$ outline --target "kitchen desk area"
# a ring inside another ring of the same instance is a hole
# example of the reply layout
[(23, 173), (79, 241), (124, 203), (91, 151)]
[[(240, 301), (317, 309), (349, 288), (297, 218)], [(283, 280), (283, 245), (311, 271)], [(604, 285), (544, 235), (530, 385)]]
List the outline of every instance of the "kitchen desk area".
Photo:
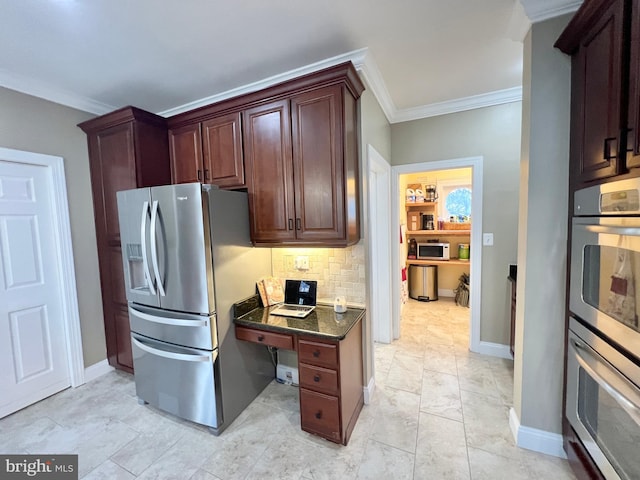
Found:
[(264, 308), (260, 306), (259, 296), (256, 295), (234, 305), (234, 318), (236, 338), (242, 340), (276, 348), (296, 351), (298, 356), (301, 426), (302, 430), (322, 437), (333, 442), (347, 445), (349, 439), (364, 403), (364, 392), (362, 336), (362, 325), (365, 314), (365, 309), (350, 308), (344, 313), (335, 313), (332, 306), (319, 305), (306, 317), (302, 319), (270, 315), (271, 307)]

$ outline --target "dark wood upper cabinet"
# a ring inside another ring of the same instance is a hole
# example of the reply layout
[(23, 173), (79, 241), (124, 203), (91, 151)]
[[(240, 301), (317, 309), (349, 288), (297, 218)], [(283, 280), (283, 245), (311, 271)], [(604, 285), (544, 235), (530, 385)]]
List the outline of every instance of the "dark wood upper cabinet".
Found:
[(625, 72), (626, 61), (625, 56), (626, 8), (627, 0), (590, 2), (589, 7), (579, 11), (555, 44), (563, 51), (572, 55), (570, 160), (574, 189), (588, 184), (625, 173), (623, 127), (624, 121), (623, 87), (626, 83)]
[(345, 175), (343, 150), (342, 91), (341, 86), (331, 86), (294, 96), (291, 100), (294, 174), (295, 182), (296, 238), (303, 240), (310, 239), (314, 241), (344, 239), (346, 226), (345, 217)]
[(239, 111), (207, 120), (202, 122), (204, 179), (206, 183), (211, 183), (221, 187), (236, 188), (245, 186), (245, 173), (243, 151), (241, 123), (241, 115)]
[(629, 50), (630, 65), (629, 66), (629, 86), (627, 126), (627, 153), (626, 164), (628, 168), (635, 168), (640, 167), (640, 1), (634, 0), (631, 5), (630, 39)]
[(241, 130), (240, 113), (236, 112), (208, 119), (202, 122), (188, 124), (169, 129), (169, 141), (173, 184), (197, 182), (214, 184), (222, 188), (245, 188), (245, 178)]
[[(193, 171), (200, 168), (205, 182), (216, 184), (224, 188), (240, 188), (245, 185), (249, 194), (251, 237), (256, 246), (309, 246), (340, 247), (354, 244), (360, 239), (359, 207), (358, 100), (364, 87), (353, 65), (348, 62), (315, 72), (254, 92), (180, 114), (168, 119), (174, 176), (174, 183), (177, 179), (178, 163)], [(196, 148), (202, 144), (202, 153)]]
[(251, 239), (255, 243), (287, 242), (295, 240), (295, 214), (289, 100), (281, 100), (243, 111), (245, 159), (249, 197)]
[(640, 176), (640, 0), (593, 0), (582, 5), (556, 43), (556, 47), (572, 56), (571, 141), (571, 186), (572, 190), (599, 183), (625, 178)]
[(133, 107), (127, 107), (78, 125), (87, 133), (98, 252), (107, 353), (109, 364), (117, 368), (132, 372), (133, 368), (125, 288), (122, 265), (116, 191), (170, 183), (170, 172), (166, 123), (165, 119)]
[(203, 182), (202, 145), (202, 140), (200, 124), (188, 125), (175, 129), (169, 130), (169, 143), (171, 163), (172, 181), (173, 184), (198, 182)]

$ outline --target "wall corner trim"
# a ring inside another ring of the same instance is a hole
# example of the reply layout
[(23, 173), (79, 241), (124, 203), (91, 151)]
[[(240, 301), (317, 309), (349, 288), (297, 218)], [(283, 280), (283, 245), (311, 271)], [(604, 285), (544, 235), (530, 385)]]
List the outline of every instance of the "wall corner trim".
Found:
[(520, 425), (521, 424), (517, 414), (512, 406), (509, 413), (509, 425), (517, 446), (526, 449), (562, 458), (567, 458), (566, 454), (563, 448), (563, 435)]
[(364, 403), (365, 405), (369, 405), (371, 403), (375, 389), (375, 378), (371, 377), (367, 385), (363, 387), (364, 393)]
[(115, 368), (109, 365), (107, 359), (96, 363), (84, 369), (85, 382), (89, 382), (115, 370)]

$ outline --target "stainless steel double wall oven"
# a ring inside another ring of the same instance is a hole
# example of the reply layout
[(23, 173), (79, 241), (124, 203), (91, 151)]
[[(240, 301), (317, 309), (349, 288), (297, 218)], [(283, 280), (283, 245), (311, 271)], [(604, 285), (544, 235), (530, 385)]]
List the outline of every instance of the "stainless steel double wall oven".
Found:
[(630, 179), (595, 186), (576, 191), (574, 199), (574, 214), (572, 222), (570, 280), (568, 354), (567, 364), (566, 417), (605, 478), (610, 479), (640, 479), (640, 461), (638, 457), (640, 438), (640, 179)]

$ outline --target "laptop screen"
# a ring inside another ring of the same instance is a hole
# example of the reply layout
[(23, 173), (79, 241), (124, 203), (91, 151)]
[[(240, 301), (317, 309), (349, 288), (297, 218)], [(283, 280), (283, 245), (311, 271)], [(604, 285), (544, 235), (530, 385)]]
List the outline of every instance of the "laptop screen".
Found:
[(285, 296), (284, 303), (287, 304), (316, 306), (317, 281), (303, 280), (287, 280), (285, 282)]

